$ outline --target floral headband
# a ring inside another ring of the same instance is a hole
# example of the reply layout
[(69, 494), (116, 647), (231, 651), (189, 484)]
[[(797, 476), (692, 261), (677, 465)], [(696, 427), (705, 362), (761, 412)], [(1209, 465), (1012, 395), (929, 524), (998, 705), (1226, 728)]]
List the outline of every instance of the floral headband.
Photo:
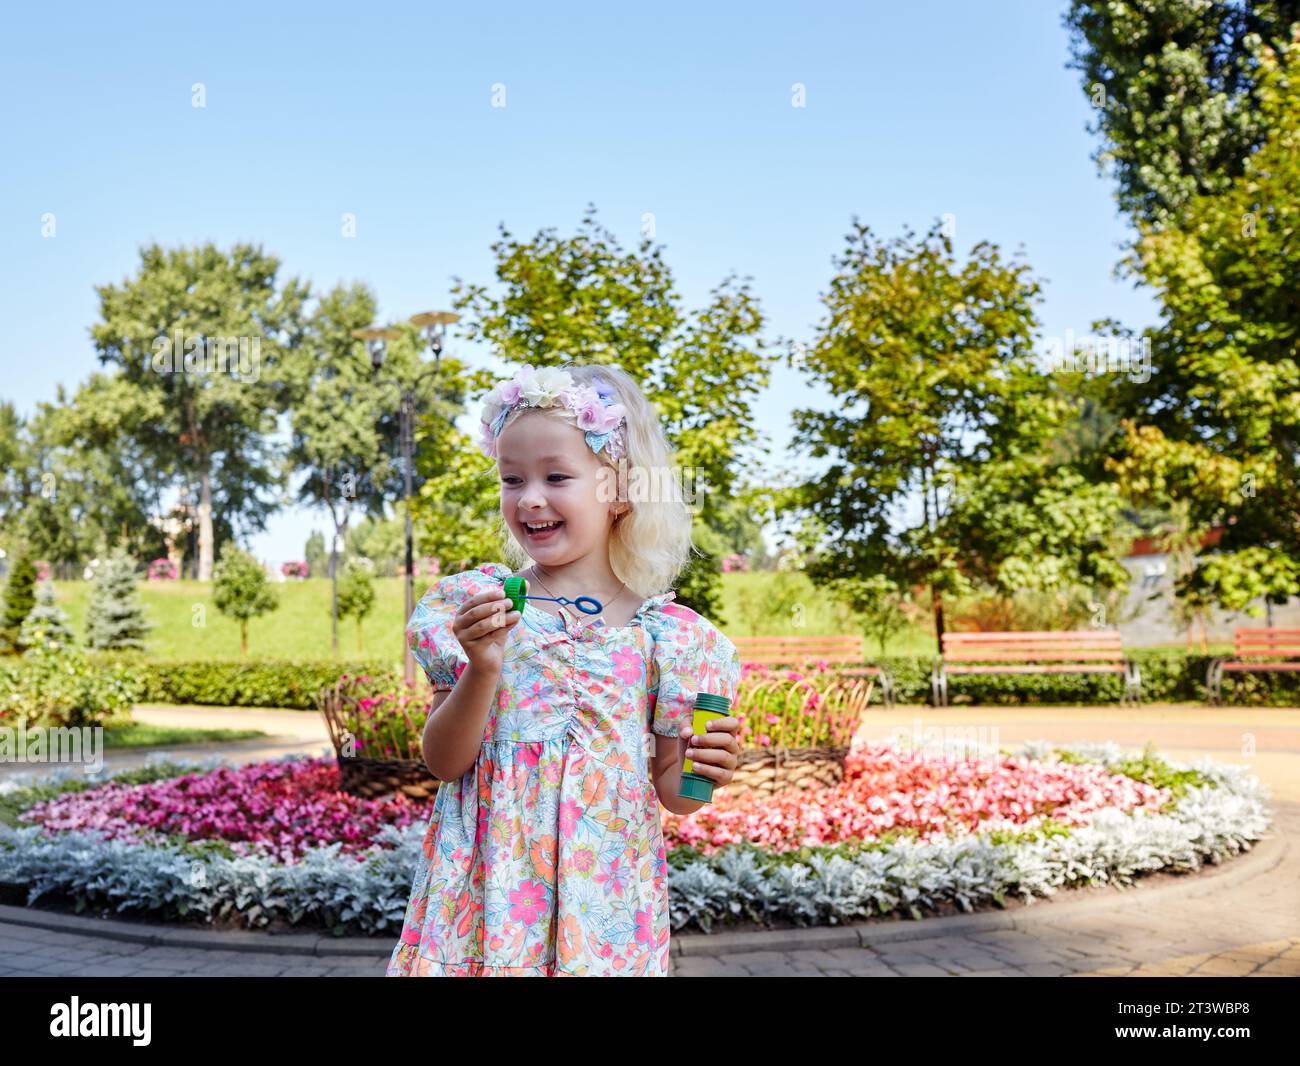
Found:
[(525, 364), (510, 379), (498, 383), (486, 397), (481, 419), (480, 446), (486, 456), (497, 457), (497, 440), (511, 411), (520, 408), (561, 408), (584, 433), (586, 442), (596, 454), (605, 449), (611, 458), (619, 458), (625, 454), (625, 407), (617, 402), (615, 389), (604, 378), (597, 378), (593, 384), (576, 384), (570, 372), (556, 368), (536, 369), (530, 364)]

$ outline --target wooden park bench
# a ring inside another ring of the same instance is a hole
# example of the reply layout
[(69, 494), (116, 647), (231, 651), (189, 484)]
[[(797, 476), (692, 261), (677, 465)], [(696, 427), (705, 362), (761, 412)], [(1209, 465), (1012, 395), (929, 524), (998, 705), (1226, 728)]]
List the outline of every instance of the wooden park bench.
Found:
[(894, 703), (895, 689), (892, 677), (884, 667), (863, 665), (862, 640), (857, 635), (817, 636), (738, 637), (733, 640), (742, 661), (767, 666), (812, 667), (818, 660), (825, 661), (840, 677), (872, 679), (872, 685), (879, 681), (883, 706), (892, 707)]
[(1300, 670), (1300, 629), (1262, 628), (1236, 628), (1234, 634), (1234, 654), (1232, 658), (1220, 657), (1211, 661), (1207, 674), (1207, 685), (1212, 701), (1217, 705), (1222, 705), (1222, 681), (1224, 672), (1238, 673), (1249, 672), (1291, 672)]
[(935, 706), (948, 706), (948, 679), (950, 675), (1003, 674), (1108, 673), (1121, 674), (1125, 680), (1120, 702), (1140, 699), (1140, 676), (1137, 665), (1125, 660), (1120, 632), (1114, 630), (1088, 630), (1084, 631), (1008, 632), (952, 632), (943, 634), (941, 657), (932, 671), (932, 690)]

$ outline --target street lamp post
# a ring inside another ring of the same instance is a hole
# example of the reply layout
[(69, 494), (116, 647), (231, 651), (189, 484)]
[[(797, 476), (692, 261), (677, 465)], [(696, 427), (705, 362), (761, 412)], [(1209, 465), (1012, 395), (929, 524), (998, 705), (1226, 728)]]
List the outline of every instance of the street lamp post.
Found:
[[(461, 316), (454, 313), (433, 311), (416, 314), (409, 321), (420, 328), (434, 356), (434, 363), (426, 368), (408, 384), (395, 379), (379, 379), (378, 375), (386, 358), (386, 342), (401, 336), (400, 330), (383, 327), (372, 327), (352, 331), (353, 336), (367, 341), (372, 368), (378, 383), (397, 386), (399, 393), (399, 435), (404, 467), (405, 531), (405, 618), (408, 622), (414, 610), (414, 578), (413, 525), (411, 510), (414, 488), (414, 429), (417, 412), (417, 390), (426, 377), (437, 372), (447, 325), (457, 322)], [(408, 641), (404, 640), (404, 679), (409, 686), (415, 682), (415, 662)]]

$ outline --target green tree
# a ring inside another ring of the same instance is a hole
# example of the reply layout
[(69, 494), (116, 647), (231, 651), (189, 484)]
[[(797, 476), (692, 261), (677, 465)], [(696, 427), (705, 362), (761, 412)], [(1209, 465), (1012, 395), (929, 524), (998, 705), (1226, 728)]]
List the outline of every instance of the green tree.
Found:
[(363, 651), (362, 632), (362, 621), (373, 609), (376, 598), (369, 561), (350, 557), (342, 568), (342, 579), (338, 587), (338, 618), (355, 617), (357, 626), (357, 648)]
[(266, 573), (257, 559), (230, 541), (224, 546), (214, 573), (213, 596), (215, 606), (221, 613), (239, 621), (241, 637), (241, 654), (248, 654), (248, 624), (251, 619), (275, 610), (279, 605), (278, 593), (268, 583)]
[(908, 608), (911, 604), (910, 590), (902, 588), (883, 573), (864, 577), (850, 579), (837, 585), (837, 595), (856, 615), (863, 634), (877, 642), (881, 656), (886, 655), (889, 639), (896, 635), (908, 625), (909, 615)]
[[(500, 484), (494, 462), (484, 457), (474, 436), (461, 432), (443, 419), (422, 419), (417, 436), (420, 441), (417, 463), (423, 477), (411, 510), (418, 554), (438, 558), (444, 573), (458, 572), (499, 554), (499, 531)], [(404, 512), (398, 508), (398, 520), (401, 524)]]
[(79, 565), (118, 546), (131, 556), (153, 558), (165, 553), (163, 534), (148, 520), (162, 510), (158, 487), (166, 483), (172, 466), (169, 456), (152, 456), (137, 442), (118, 431), (122, 425), (148, 416), (140, 392), (120, 376), (95, 373), (68, 398), (62, 385), (58, 387), (56, 403), (39, 403), (37, 414), (25, 425), (25, 448), (19, 480), (26, 504), (21, 515), (21, 529), (35, 552), (52, 564)]
[[(938, 223), (918, 242), (912, 233), (885, 244), (856, 220), (825, 301), (829, 317), (800, 361), (809, 375), (837, 398), (833, 411), (796, 410), (796, 445), (833, 462), (826, 474), (786, 493), (808, 516), (799, 538), (809, 577), (846, 597), (864, 615), (880, 591), (862, 580), (879, 574), (896, 589), (930, 588), (937, 638), (943, 638), (943, 596), (970, 592), (981, 573), (1016, 589), (1031, 581), (1052, 585), (1075, 580), (1090, 570), (1101, 579), (1124, 580), (1122, 567), (1107, 564), (1099, 540), (1120, 503), (1113, 489), (1073, 498), (1085, 486), (1080, 475), (1050, 461), (1051, 442), (1076, 409), (1056, 376), (1041, 373), (1031, 346), (1040, 288), (1023, 263), (1004, 263), (996, 246), (977, 243), (964, 264), (955, 260), (950, 239)], [(1033, 563), (1051, 562), (1047, 577), (1036, 578)], [(1071, 524), (1054, 529), (1065, 511)], [(998, 532), (1014, 524), (1015, 536)], [(1042, 509), (1053, 501), (1057, 514)]]
[(1300, 0), (1073, 0), (1063, 19), (1071, 34), (1072, 67), (1082, 73), (1082, 88), (1097, 112), (1092, 130), (1104, 139), (1096, 157), (1100, 166), (1113, 163), (1121, 208), (1135, 220), (1163, 226), (1194, 197), (1222, 193), (1241, 175), (1246, 161), (1269, 136), (1270, 121), (1259, 106), (1262, 49), (1278, 50), (1291, 39), (1291, 27), (1300, 17)]
[(302, 308), (309, 287), (298, 280), (278, 281), (279, 260), (250, 245), (238, 244), (227, 253), (210, 244), (168, 251), (155, 244), (141, 248), (140, 272), (120, 285), (97, 286), (101, 320), (91, 330), (102, 363), (115, 365), (139, 397), (126, 407), (138, 416), (123, 420), (117, 429), (154, 457), (169, 457), (182, 484), (192, 489), (197, 502), (198, 580), (211, 580), (215, 545), (214, 510), (247, 531), (261, 529), (276, 500), (273, 491), (283, 485), (273, 438), (277, 413), (286, 403), (286, 385), (281, 376), (284, 353), (300, 343)]
[(1116, 381), (1113, 405), (1125, 415), (1125, 432), (1110, 465), (1133, 503), (1163, 508), (1192, 545), (1216, 525), (1224, 531), (1213, 553), (1199, 553), (1196, 566), (1183, 572), (1179, 590), (1202, 604), (1212, 601), (1237, 611), (1260, 597), (1279, 603), (1300, 591), (1300, 308), (1295, 296), (1295, 236), (1300, 227), (1300, 50), (1294, 44), (1283, 56), (1265, 52), (1258, 76), (1258, 114), (1272, 134), (1244, 164), (1242, 174), (1224, 190), (1188, 199), (1174, 226), (1140, 226), (1136, 270), (1160, 295), (1162, 323), (1144, 334), (1156, 371), (1147, 381)]
[(39, 584), (34, 607), (22, 624), (18, 642), (23, 649), (46, 647), (56, 650), (72, 648), (75, 643), (75, 637), (68, 623), (68, 615), (57, 605), (53, 582), (47, 580)]
[(304, 559), (308, 565), (310, 577), (319, 577), (327, 572), (329, 556), (325, 549), (324, 536), (318, 530), (313, 530), (307, 540), (304, 551)]
[[(761, 310), (745, 279), (730, 275), (712, 290), (706, 306), (690, 314), (683, 310), (672, 274), (652, 238), (644, 235), (636, 251), (624, 252), (612, 234), (598, 225), (590, 205), (575, 236), (561, 239), (554, 229), (543, 229), (530, 242), (515, 241), (502, 225), (500, 241), (493, 245), (500, 295), (455, 278), (453, 307), (467, 313), (467, 339), (486, 341), (506, 363), (553, 367), (571, 359), (594, 363), (616, 363), (634, 378), (662, 416), (666, 435), (675, 448), (679, 465), (707, 484), (698, 501), (696, 535), (702, 541), (701, 526), (718, 531), (723, 503), (735, 494), (737, 479), (761, 440), (752, 408), (754, 398), (768, 383), (771, 357), (763, 351)], [(721, 622), (719, 561), (698, 555), (679, 583), (678, 600)], [(493, 376), (486, 375), (478, 383), (485, 391)]]
[(19, 634), (22, 624), (35, 605), (34, 589), (37, 579), (37, 571), (29, 550), (23, 546), (11, 566), (5, 588), (3, 620), (0, 624), (0, 642), (6, 652), (20, 651)]
[(725, 554), (735, 553), (748, 556), (751, 569), (764, 569), (769, 562), (766, 544), (762, 535), (763, 525), (760, 516), (762, 509), (762, 489), (749, 485), (738, 489), (735, 496), (721, 502), (717, 515), (718, 531), (723, 539)]
[[(417, 328), (406, 322), (394, 328), (380, 373), (375, 373), (364, 343), (351, 335), (353, 330), (372, 324), (377, 302), (365, 286), (355, 284), (350, 290), (339, 286), (322, 298), (311, 318), (305, 341), (287, 366), (293, 403), (291, 418), (293, 441), (289, 456), (294, 474), (302, 476), (299, 498), (327, 509), (333, 528), (330, 572), (335, 584), (331, 600), (336, 603), (338, 561), (333, 557), (334, 545), (345, 544), (351, 513), (382, 519), (390, 502), (401, 508), (405, 490), (400, 433), (400, 391), (412, 389), (417, 410), (431, 423), (450, 422), (464, 410), (464, 365), (455, 359), (441, 357), (431, 369), (419, 355), (425, 346)], [(422, 454), (431, 450), (417, 425), (414, 442)], [(333, 622), (333, 644), (337, 651), (337, 618)]]
[(14, 537), (23, 507), (27, 499), (26, 487), (20, 475), (25, 464), (24, 421), (10, 401), (0, 400), (0, 543), (9, 544)]
[(367, 516), (350, 528), (346, 535), (345, 551), (350, 556), (362, 556), (372, 561), (375, 576), (390, 577), (397, 575), (404, 562), (404, 522), (400, 517), (382, 518)]
[(118, 552), (106, 560), (97, 573), (87, 611), (86, 626), (86, 644), (93, 649), (145, 649), (144, 639), (152, 628), (139, 601), (135, 561), (124, 553)]

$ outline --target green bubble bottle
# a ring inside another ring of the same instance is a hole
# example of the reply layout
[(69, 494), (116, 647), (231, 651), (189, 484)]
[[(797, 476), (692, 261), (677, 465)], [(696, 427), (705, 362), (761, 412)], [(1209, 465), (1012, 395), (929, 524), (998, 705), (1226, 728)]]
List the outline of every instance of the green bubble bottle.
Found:
[[(717, 718), (728, 716), (731, 700), (725, 696), (703, 692), (697, 694), (693, 705), (692, 724), (693, 735), (699, 736), (708, 732), (708, 723)], [(692, 772), (693, 761), (685, 758), (680, 777), (679, 797), (712, 803), (714, 783), (712, 779)]]

